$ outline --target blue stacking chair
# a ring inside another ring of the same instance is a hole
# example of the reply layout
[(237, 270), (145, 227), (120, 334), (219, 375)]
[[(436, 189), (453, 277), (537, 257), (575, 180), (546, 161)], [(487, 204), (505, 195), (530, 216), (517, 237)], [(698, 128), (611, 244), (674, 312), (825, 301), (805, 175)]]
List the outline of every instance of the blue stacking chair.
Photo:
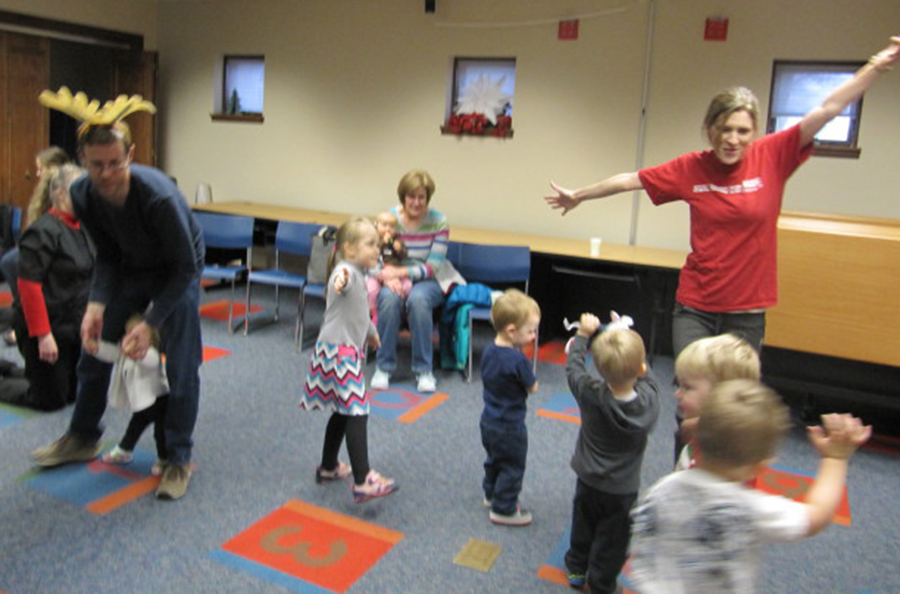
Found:
[(462, 242), (449, 241), (446, 256), (447, 260), (459, 271), (460, 265), (461, 248)]
[(327, 284), (312, 283), (308, 282), (301, 291), (301, 298), (299, 320), (299, 329), (298, 344), (301, 349), (303, 348), (303, 337), (305, 326), (305, 308), (308, 299), (313, 298), (320, 299), (324, 301), (326, 296), (325, 290)]
[(236, 283), (247, 275), (251, 268), (254, 226), (254, 218), (246, 216), (215, 214), (207, 212), (195, 211), (194, 215), (201, 227), (203, 233), (205, 245), (214, 248), (223, 249), (246, 250), (243, 264), (233, 265), (205, 264), (202, 274), (202, 279), (211, 279), (221, 282), (228, 282), (231, 286), (231, 294), (229, 303), (228, 334), (233, 333), (233, 313)]
[(14, 243), (18, 243), (22, 228), (22, 209), (19, 207), (13, 207), (11, 210), (11, 236)]
[[(310, 256), (312, 247), (311, 236), (320, 230), (321, 225), (306, 223), (280, 221), (277, 226), (275, 242), (275, 260), (273, 269), (250, 271), (247, 278), (246, 309), (249, 314), (251, 301), (251, 288), (254, 283), (275, 286), (275, 308), (274, 321), (279, 320), (279, 288), (284, 287), (298, 289), (298, 312), (295, 328), (295, 344), (298, 348), (300, 344), (300, 326), (304, 303), (304, 289), (307, 284), (306, 275), (297, 274), (284, 269), (281, 260), (281, 254), (285, 253), (306, 257)], [(249, 328), (249, 315), (245, 319), (244, 334), (247, 335)]]
[[(522, 284), (527, 295), (528, 291), (531, 262), (530, 248), (526, 246), (505, 246), (459, 243), (458, 262), (454, 265), (467, 282), (477, 282), (490, 286), (494, 284)], [(469, 311), (468, 326), (470, 338), (467, 367), (467, 380), (471, 383), (473, 372), (474, 339), (472, 332), (475, 321), (490, 321), (490, 308), (474, 307)], [(533, 366), (536, 370), (538, 345), (538, 341), (536, 336), (533, 352)]]

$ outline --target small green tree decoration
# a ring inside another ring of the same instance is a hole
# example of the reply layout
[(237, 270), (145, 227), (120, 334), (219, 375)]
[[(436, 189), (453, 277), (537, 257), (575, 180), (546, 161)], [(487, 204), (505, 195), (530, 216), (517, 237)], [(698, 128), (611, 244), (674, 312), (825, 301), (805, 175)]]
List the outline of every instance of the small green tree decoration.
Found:
[(238, 94), (237, 89), (233, 89), (233, 90), (228, 101), (227, 113), (234, 115), (241, 113), (241, 107), (240, 100)]

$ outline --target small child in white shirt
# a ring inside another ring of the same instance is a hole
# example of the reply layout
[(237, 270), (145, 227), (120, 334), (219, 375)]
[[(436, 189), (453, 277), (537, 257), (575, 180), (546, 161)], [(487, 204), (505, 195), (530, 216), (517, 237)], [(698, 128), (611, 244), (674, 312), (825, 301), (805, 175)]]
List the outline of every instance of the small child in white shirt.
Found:
[[(165, 418), (169, 387), (161, 355), (158, 349), (159, 338), (155, 331), (151, 343), (144, 358), (139, 361), (132, 359), (124, 354), (120, 345), (101, 341), (94, 356), (102, 361), (115, 364), (108, 396), (110, 405), (114, 408), (133, 411), (133, 415), (122, 439), (114, 448), (102, 456), (103, 462), (110, 464), (129, 464), (133, 459), (133, 450), (147, 426), (153, 424), (158, 457), (151, 470), (152, 475), (160, 476), (165, 469), (166, 461)], [(126, 333), (143, 320), (143, 316), (135, 315), (126, 322)]]
[(803, 503), (747, 488), (743, 482), (756, 475), (774, 459), (780, 439), (789, 426), (789, 414), (778, 395), (764, 385), (752, 380), (731, 380), (717, 384), (702, 403), (695, 437), (703, 453), (695, 467), (671, 474), (654, 485), (635, 508), (632, 541), (632, 578), (640, 594), (728, 594), (757, 592), (761, 547), (764, 543), (793, 541), (814, 535), (830, 524), (842, 498), (849, 457), (870, 437), (871, 429), (849, 414), (822, 415), (822, 426), (808, 428), (809, 439), (821, 457), (818, 473)]

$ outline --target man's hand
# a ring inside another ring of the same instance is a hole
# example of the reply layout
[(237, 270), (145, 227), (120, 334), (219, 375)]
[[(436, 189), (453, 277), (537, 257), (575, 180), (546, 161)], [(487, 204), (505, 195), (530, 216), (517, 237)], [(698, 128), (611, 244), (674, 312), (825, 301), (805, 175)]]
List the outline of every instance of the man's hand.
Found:
[(138, 324), (123, 338), (122, 345), (122, 350), (125, 356), (137, 361), (144, 359), (151, 344), (152, 333), (152, 329), (147, 323), (142, 321)]
[(105, 305), (97, 302), (90, 302), (88, 305), (84, 315), (81, 327), (81, 338), (84, 349), (91, 354), (95, 354), (99, 346), (103, 324), (103, 318), (105, 310)]

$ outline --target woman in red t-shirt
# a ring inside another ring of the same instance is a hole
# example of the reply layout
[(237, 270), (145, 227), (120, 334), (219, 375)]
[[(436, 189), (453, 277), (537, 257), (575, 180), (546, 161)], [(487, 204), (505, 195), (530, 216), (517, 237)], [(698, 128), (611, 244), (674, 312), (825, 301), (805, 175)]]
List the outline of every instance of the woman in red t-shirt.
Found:
[(691, 251), (680, 275), (673, 321), (673, 344), (675, 355), (696, 339), (731, 332), (744, 338), (759, 351), (765, 332), (765, 311), (777, 303), (776, 264), (776, 228), (786, 180), (810, 156), (814, 136), (850, 104), (858, 99), (900, 59), (900, 36), (894, 36), (887, 47), (872, 57), (852, 78), (835, 89), (820, 106), (807, 113), (796, 126), (754, 140), (759, 128), (759, 104), (752, 92), (744, 88), (731, 88), (717, 95), (709, 105), (703, 125), (712, 150), (689, 153), (661, 165), (621, 174), (573, 191), (550, 182), (555, 193), (544, 199), (564, 215), (585, 200), (603, 198), (627, 191), (645, 190), (655, 205), (680, 200), (689, 204)]
[[(645, 190), (655, 205), (680, 200), (689, 204), (691, 251), (680, 274), (672, 325), (674, 357), (695, 340), (727, 333), (739, 335), (759, 351), (763, 343), (767, 309), (777, 304), (776, 247), (777, 222), (787, 179), (811, 155), (813, 138), (824, 126), (865, 93), (881, 75), (889, 71), (900, 58), (900, 36), (894, 36), (887, 47), (875, 55), (852, 78), (835, 89), (820, 106), (807, 113), (796, 126), (754, 140), (759, 128), (758, 99), (747, 88), (730, 88), (712, 99), (702, 125), (713, 150), (688, 153), (664, 164), (614, 176), (573, 191), (550, 182), (555, 194), (544, 197), (553, 209), (561, 209), (564, 215), (585, 200), (603, 198), (627, 191)], [(680, 433), (676, 431), (675, 456), (681, 450)]]

